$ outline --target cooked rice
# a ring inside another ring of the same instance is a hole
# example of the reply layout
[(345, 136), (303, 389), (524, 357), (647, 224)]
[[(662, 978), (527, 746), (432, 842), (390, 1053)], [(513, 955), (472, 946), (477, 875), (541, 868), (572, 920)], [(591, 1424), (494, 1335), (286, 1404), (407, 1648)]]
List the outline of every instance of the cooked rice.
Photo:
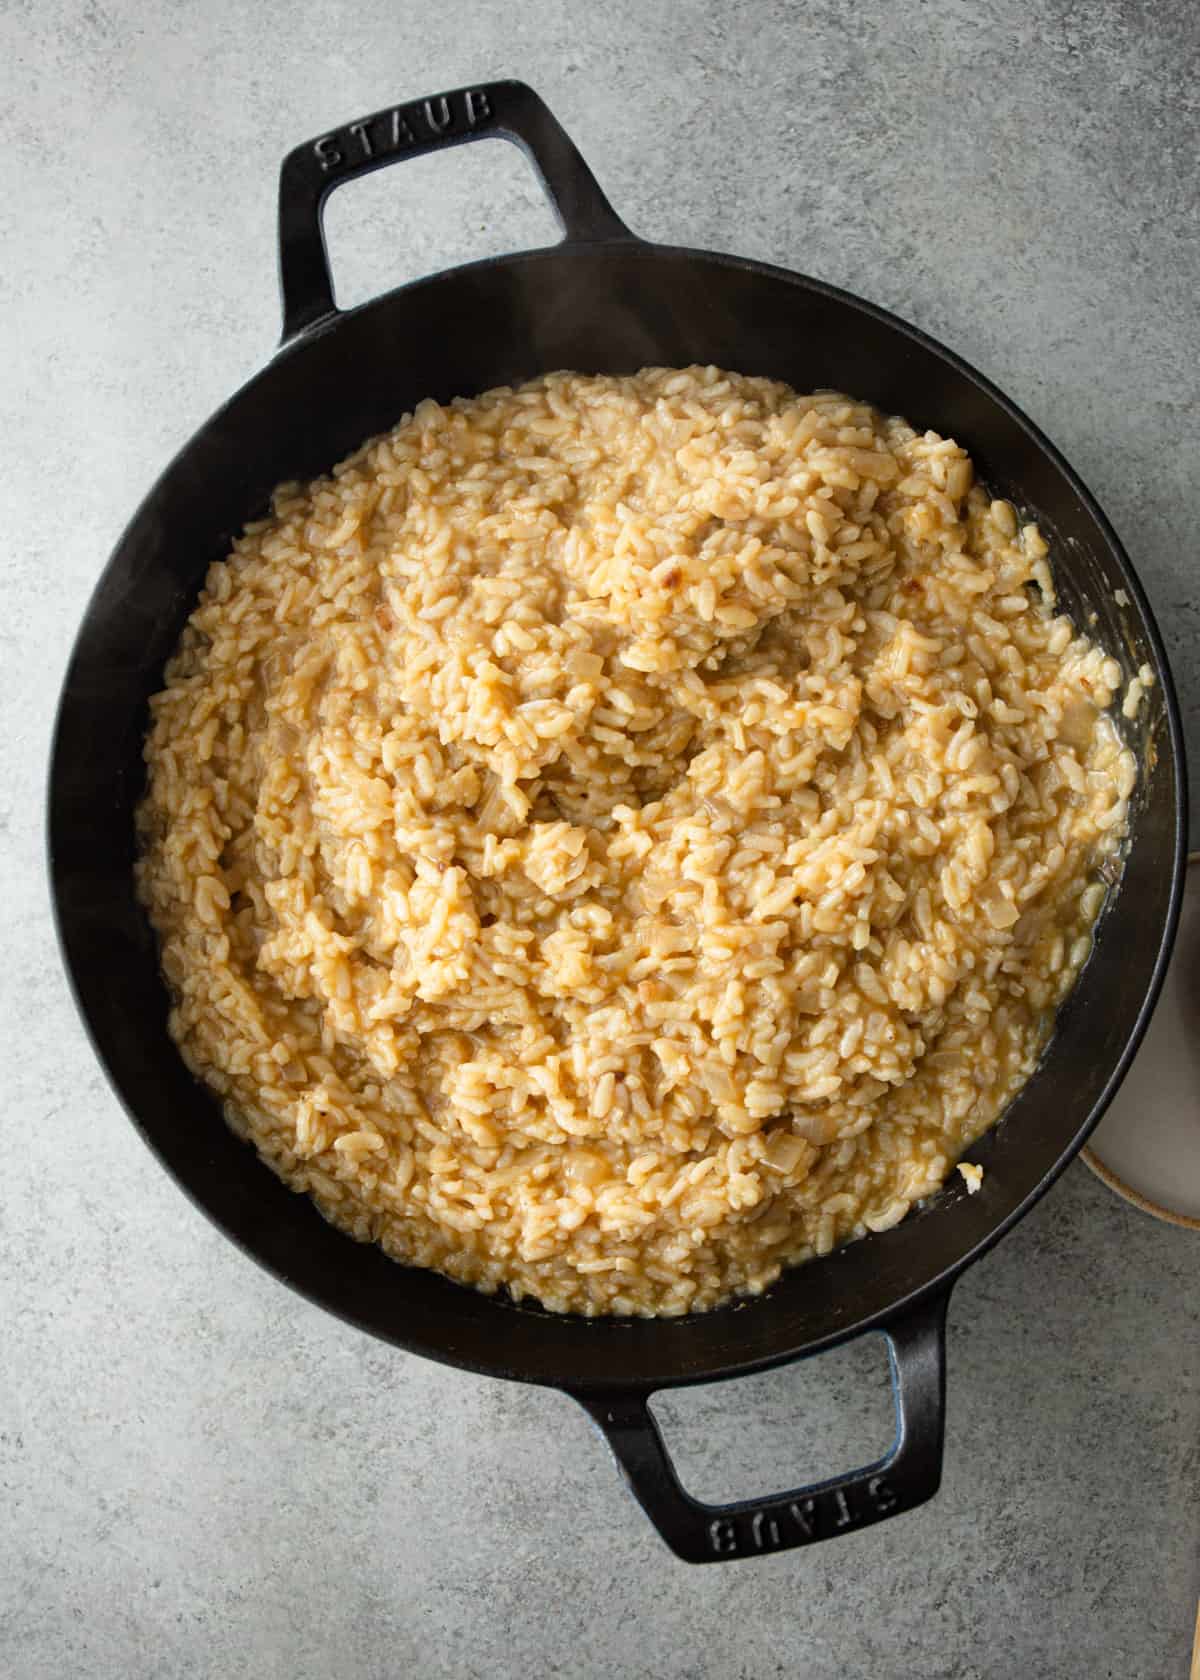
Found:
[(697, 367), (616, 378), (560, 373), (443, 407), (431, 401), (310, 486), (287, 485), (210, 574), (152, 708), (138, 884), (159, 937), (180, 1052), (270, 1166), (351, 1235), (467, 1283), (583, 1313), (677, 1314), (765, 1288), (788, 1265), (890, 1225), (938, 1186), (1027, 1078), (1084, 959), (1136, 773), (1110, 718), (1120, 667), (1055, 610), (1045, 542), (976, 486), (962, 447), (848, 398)]

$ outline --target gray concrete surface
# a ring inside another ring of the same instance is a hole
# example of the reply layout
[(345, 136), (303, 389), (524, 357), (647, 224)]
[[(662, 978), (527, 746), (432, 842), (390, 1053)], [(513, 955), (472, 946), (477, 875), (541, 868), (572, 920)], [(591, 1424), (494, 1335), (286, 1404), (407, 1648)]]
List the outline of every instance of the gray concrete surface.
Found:
[[(393, 0), (184, 5), (7, 0), (0, 7), (0, 427), (7, 465), (0, 477), (0, 880), (4, 1169), (0, 1194), (0, 1673), (12, 1680), (64, 1677), (597, 1676), (746, 1677), (1163, 1677), (1184, 1674), (1200, 1577), (1200, 1381), (1195, 1238), (1133, 1215), (1080, 1166), (958, 1290), (951, 1312), (950, 1424), (944, 1492), (924, 1510), (831, 1546), (703, 1572), (673, 1562), (631, 1504), (585, 1419), (566, 1399), (460, 1375), (395, 1354), (294, 1299), (218, 1238), (151, 1161), (101, 1082), (59, 974), (44, 894), (40, 832), (45, 751), (57, 683), (86, 594), (128, 514), (168, 454), (270, 351), (276, 332), (272, 201), (278, 157), (296, 141), (396, 99), (507, 73), (526, 77), (552, 102), (631, 225), (650, 236), (742, 251), (818, 274), (887, 304), (962, 351), (1015, 396), (1065, 449), (1123, 532), (1164, 622), (1192, 726), (1200, 709), (1197, 410), (1200, 388), (1196, 183), (1198, 26), (1191, 3), (1028, 4), (1021, 0), (692, 3), (403, 4)], [(750, 1384), (675, 1398), (663, 1410), (686, 1473), (701, 1492), (730, 1496), (847, 1464), (886, 1434), (882, 1353), (868, 1346)], [(508, 148), (478, 147), (379, 175), (338, 195), (329, 222), (344, 299), (450, 263), (544, 239), (552, 224), (520, 157)]]

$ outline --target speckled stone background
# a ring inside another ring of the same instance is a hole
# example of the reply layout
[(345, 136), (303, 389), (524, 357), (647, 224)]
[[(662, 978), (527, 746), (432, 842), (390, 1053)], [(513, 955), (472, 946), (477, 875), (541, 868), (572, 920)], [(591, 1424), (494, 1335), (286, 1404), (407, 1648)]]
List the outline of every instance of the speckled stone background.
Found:
[[(1196, 1239), (1131, 1213), (1080, 1166), (957, 1290), (951, 1310), (949, 1436), (943, 1493), (923, 1510), (833, 1545), (700, 1572), (672, 1560), (628, 1498), (591, 1427), (567, 1399), (457, 1374), (392, 1352), (293, 1298), (218, 1237), (154, 1165), (100, 1080), (60, 975), (46, 906), (40, 834), (45, 755), (56, 688), (89, 589), (132, 507), (168, 455), (271, 350), (277, 330), (272, 222), (277, 161), (294, 142), (392, 101), (505, 74), (524, 76), (552, 103), (635, 230), (668, 240), (732, 249), (812, 272), (888, 305), (961, 351), (1007, 389), (1063, 447), (1122, 531), (1162, 618), (1194, 736), (1200, 700), (1197, 153), (1200, 26), (1190, 0), (729, 3), (337, 0), (195, 5), (7, 0), (0, 7), (0, 425), (6, 469), (0, 476), (0, 879), (4, 1170), (0, 1178), (0, 1672), (9, 1680), (255, 1675), (256, 1680), (465, 1676), (876, 1677), (1166, 1677), (1185, 1673), (1200, 1576), (1200, 1349)], [(749, 1494), (850, 1465), (888, 1439), (883, 1351), (872, 1343), (763, 1379), (661, 1403), (686, 1480), (711, 1497)], [(336, 195), (328, 223), (344, 303), (437, 267), (551, 238), (553, 221), (516, 150), (484, 145), (388, 171)]]

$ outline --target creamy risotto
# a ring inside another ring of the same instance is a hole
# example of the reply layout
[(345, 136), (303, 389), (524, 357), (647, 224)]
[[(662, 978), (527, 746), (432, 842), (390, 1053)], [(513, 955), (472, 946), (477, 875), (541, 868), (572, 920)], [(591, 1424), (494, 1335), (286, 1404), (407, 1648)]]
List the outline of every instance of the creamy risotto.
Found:
[(312, 485), (286, 485), (210, 574), (152, 707), (138, 887), (159, 936), (180, 1052), (267, 1163), (349, 1234), (464, 1282), (580, 1313), (679, 1314), (764, 1288), (787, 1266), (894, 1223), (939, 1185), (1028, 1077), (1088, 949), (1136, 771), (1108, 713), (1122, 678), (1117, 664), (1056, 609), (1045, 541), (978, 486), (960, 445), (845, 397), (697, 367), (618, 378), (559, 373), (442, 407), (431, 400)]

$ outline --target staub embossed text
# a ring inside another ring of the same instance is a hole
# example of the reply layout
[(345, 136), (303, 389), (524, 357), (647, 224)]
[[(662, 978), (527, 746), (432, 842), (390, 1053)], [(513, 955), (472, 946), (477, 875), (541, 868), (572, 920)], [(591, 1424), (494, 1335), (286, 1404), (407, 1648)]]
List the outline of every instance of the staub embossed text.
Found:
[(713, 1519), (708, 1526), (709, 1543), (713, 1554), (729, 1556), (741, 1553), (774, 1550), (797, 1542), (823, 1538), (867, 1524), (890, 1514), (899, 1507), (899, 1498), (882, 1475), (873, 1476), (854, 1488), (834, 1487), (817, 1490), (812, 1494)]
[(490, 96), (483, 89), (470, 89), (456, 93), (433, 96), (407, 105), (394, 107), (321, 137), (313, 143), (313, 153), (327, 174), (342, 168), (352, 168), (376, 157), (383, 159), (396, 152), (481, 129), (495, 119)]

